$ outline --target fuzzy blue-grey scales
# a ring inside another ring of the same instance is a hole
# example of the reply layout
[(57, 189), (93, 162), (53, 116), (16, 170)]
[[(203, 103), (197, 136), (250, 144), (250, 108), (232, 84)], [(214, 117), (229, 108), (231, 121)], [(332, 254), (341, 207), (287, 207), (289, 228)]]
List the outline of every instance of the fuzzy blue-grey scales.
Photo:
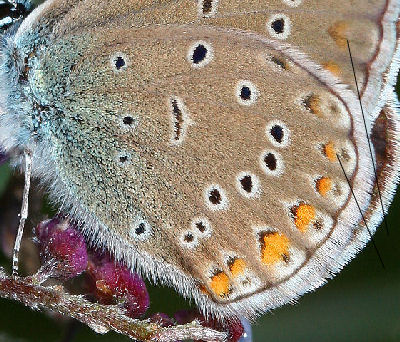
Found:
[(90, 241), (109, 250), (118, 259), (157, 282), (172, 286), (183, 295), (194, 299), (202, 312), (222, 318), (239, 315), (251, 318), (286, 303), (319, 286), (343, 267), (370, 238), (346, 179), (346, 175), (372, 232), (383, 218), (368, 144), (348, 53), (347, 42), (353, 47), (354, 66), (360, 88), (385, 209), (389, 206), (398, 181), (399, 159), (399, 123), (397, 99), (393, 92), (393, 84), (398, 71), (398, 22), (400, 7), (398, 0), (348, 1), (271, 0), (267, 3), (256, 0), (109, 0), (47, 0), (20, 23), (3, 36), (0, 95), (0, 142), (19, 166), (21, 150), (32, 151), (33, 174), (45, 184), (53, 201), (65, 212), (78, 221)]

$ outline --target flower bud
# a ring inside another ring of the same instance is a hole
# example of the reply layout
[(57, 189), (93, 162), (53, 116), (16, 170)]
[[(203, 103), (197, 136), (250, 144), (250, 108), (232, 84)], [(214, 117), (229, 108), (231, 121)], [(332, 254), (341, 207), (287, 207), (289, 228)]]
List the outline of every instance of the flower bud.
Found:
[(88, 260), (87, 250), (85, 241), (81, 233), (67, 220), (56, 217), (52, 219), (42, 222), (36, 227), (35, 232), (39, 246), (41, 257), (44, 262), (48, 264), (54, 264), (51, 270), (53, 277), (70, 278), (77, 276), (85, 270), (87, 266)]
[(150, 304), (149, 295), (144, 282), (141, 277), (124, 266), (111, 260), (108, 256), (101, 256), (103, 257), (94, 256), (91, 261), (88, 270), (90, 275), (95, 282), (96, 290), (95, 295), (103, 302), (109, 303), (113, 300), (123, 301), (127, 311), (127, 315), (133, 318), (136, 318), (144, 314), (147, 310)]

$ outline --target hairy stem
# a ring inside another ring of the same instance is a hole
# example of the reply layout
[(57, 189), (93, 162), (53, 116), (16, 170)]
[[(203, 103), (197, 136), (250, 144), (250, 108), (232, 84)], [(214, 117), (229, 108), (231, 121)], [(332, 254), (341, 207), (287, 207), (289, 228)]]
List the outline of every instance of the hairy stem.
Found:
[(6, 274), (3, 268), (0, 268), (0, 297), (16, 300), (33, 309), (47, 309), (76, 319), (90, 327), (98, 333), (105, 333), (112, 330), (139, 341), (147, 342), (171, 342), (179, 340), (190, 339), (208, 341), (224, 341), (226, 338), (226, 334), (202, 326), (196, 322), (191, 323), (174, 327), (164, 328), (147, 320), (139, 320), (130, 318), (124, 314), (124, 310), (115, 305), (106, 305), (90, 302), (80, 295), (73, 295), (66, 293), (62, 286), (44, 286), (31, 281), (30, 278), (11, 277)]

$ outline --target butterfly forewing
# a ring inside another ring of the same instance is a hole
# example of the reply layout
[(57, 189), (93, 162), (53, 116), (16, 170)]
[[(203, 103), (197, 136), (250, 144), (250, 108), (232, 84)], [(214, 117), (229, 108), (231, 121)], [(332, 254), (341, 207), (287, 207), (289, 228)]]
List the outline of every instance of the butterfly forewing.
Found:
[(69, 31), (80, 30), (84, 27), (109, 26), (116, 22), (118, 26), (136, 27), (194, 23), (201, 25), (210, 25), (216, 27), (256, 32), (266, 38), (284, 42), (297, 47), (353, 89), (356, 90), (352, 67), (350, 60), (347, 41), (351, 44), (354, 64), (359, 86), (367, 112), (373, 112), (379, 101), (379, 107), (383, 106), (386, 93), (381, 100), (380, 92), (375, 89), (383, 89), (393, 73), (390, 67), (396, 44), (396, 22), (400, 6), (393, 0), (379, 0), (369, 1), (359, 0), (350, 2), (297, 0), (249, 1), (230, 0), (150, 1), (143, 2), (129, 1), (111, 1), (93, 6), (92, 1), (81, 3), (74, 8), (65, 19)]

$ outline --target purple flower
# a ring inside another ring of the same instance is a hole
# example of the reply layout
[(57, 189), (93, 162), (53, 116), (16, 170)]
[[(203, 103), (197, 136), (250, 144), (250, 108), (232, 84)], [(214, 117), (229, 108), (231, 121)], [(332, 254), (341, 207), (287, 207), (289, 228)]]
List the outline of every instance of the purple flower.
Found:
[(35, 232), (39, 245), (41, 257), (45, 263), (53, 265), (52, 272), (52, 276), (64, 278), (71, 278), (76, 276), (85, 271), (88, 261), (87, 249), (85, 241), (81, 233), (67, 220), (56, 217), (56, 218), (42, 222), (36, 227)]
[(95, 285), (95, 294), (99, 300), (106, 303), (110, 303), (116, 300), (124, 302), (124, 306), (127, 311), (127, 315), (133, 318), (139, 317), (145, 313), (150, 305), (150, 301), (148, 292), (144, 282), (139, 275), (131, 271), (126, 267), (116, 262), (112, 261), (110, 257), (106, 255), (107, 256), (92, 256), (88, 269), (90, 275), (94, 281)]

